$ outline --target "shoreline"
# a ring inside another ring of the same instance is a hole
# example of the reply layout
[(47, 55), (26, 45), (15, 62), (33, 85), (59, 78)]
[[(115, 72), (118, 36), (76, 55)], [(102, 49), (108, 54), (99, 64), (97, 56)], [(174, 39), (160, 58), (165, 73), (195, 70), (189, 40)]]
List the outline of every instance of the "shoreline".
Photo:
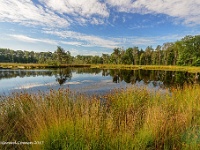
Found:
[(64, 64), (57, 66), (57, 65), (39, 64), (31, 64), (13, 63), (0, 63), (0, 69), (42, 69), (57, 68), (78, 67), (96, 68), (97, 69), (117, 69), (134, 70), (156, 70), (173, 71), (185, 71), (193, 73), (200, 73), (200, 67), (186, 66), (174, 66), (168, 65), (170, 66), (156, 65), (124, 65), (118, 64), (120, 65), (110, 64)]

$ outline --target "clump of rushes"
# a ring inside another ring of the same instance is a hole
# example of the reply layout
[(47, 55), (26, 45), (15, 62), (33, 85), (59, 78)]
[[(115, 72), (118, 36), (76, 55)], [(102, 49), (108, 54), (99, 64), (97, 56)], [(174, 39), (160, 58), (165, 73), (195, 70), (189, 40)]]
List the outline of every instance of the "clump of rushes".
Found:
[(200, 145), (200, 85), (186, 86), (180, 89), (179, 88), (173, 89), (171, 93), (153, 93), (144, 88), (132, 88), (116, 90), (112, 93), (102, 96), (88, 96), (80, 94), (76, 94), (67, 89), (51, 90), (47, 93), (38, 92), (37, 95), (25, 93), (20, 93), (7, 97), (1, 97), (0, 108), (0, 141), (20, 141), (29, 142), (40, 141), (40, 144), (18, 145), (0, 145), (0, 149), (53, 149), (65, 149), (69, 150), (78, 149), (103, 149), (137, 149), (199, 149)]

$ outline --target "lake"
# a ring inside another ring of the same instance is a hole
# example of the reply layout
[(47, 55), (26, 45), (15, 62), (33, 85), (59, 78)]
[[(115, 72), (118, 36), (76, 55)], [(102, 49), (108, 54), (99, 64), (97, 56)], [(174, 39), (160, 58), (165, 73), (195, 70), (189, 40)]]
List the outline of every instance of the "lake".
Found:
[(31, 92), (35, 93), (39, 91), (45, 92), (51, 89), (68, 88), (74, 91), (82, 93), (91, 94), (102, 94), (110, 92), (117, 88), (125, 88), (133, 86), (139, 87), (144, 86), (151, 90), (158, 90), (162, 92), (170, 91), (171, 87), (182, 86), (185, 84), (199, 84), (200, 82), (199, 74), (195, 73), (182, 72), (178, 71), (164, 71), (152, 70), (154, 71), (146, 70), (123, 70), (115, 69), (117, 70), (102, 69), (80, 68), (69, 68), (63, 69), (55, 69), (33, 70), (24, 70), (16, 69), (18, 70), (8, 69), (0, 69), (0, 95), (8, 95), (14, 92)]

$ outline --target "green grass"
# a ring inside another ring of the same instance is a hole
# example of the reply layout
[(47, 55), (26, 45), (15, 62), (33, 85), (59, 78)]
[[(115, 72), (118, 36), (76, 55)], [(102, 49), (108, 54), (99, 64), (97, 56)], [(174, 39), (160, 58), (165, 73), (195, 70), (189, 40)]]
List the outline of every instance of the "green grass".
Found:
[(153, 93), (144, 88), (136, 88), (116, 90), (115, 92), (100, 97), (94, 96), (90, 97), (72, 92), (67, 89), (61, 89), (57, 91), (52, 90), (45, 94), (40, 92), (37, 94), (20, 93), (12, 95), (8, 97), (1, 97), (0, 108), (0, 141), (18, 141), (27, 142), (42, 141), (42, 144), (24, 145), (0, 145), (0, 149), (37, 149), (49, 150), (64, 149), (70, 150), (79, 149), (105, 150), (126, 149), (184, 149), (182, 150), (200, 149), (200, 86), (196, 85), (194, 86), (186, 86), (182, 89), (172, 89), (172, 94), (160, 94), (159, 92)]
[(61, 68), (72, 67), (89, 67), (92, 65), (82, 64), (64, 64), (57, 66), (59, 65), (54, 65), (42, 64), (26, 63), (0, 63), (0, 70), (1, 68), (4, 69), (19, 69), (17, 68), (22, 69), (41, 69), (52, 68), (56, 68), (63, 67)]
[(18, 63), (0, 63), (0, 69), (2, 68), (17, 69), (15, 68), (24, 69), (40, 69), (51, 68), (55, 68), (64, 67), (62, 68), (69, 67), (85, 67), (92, 68), (109, 69), (119, 69), (136, 70), (142, 69), (145, 70), (160, 70), (177, 71), (186, 71), (194, 73), (200, 72), (200, 67), (184, 66), (173, 66), (167, 65), (169, 66), (159, 65), (126, 65), (118, 64), (120, 65), (112, 64), (63, 64), (59, 66), (54, 65), (42, 64), (33, 64), (26, 63), (28, 64)]
[(196, 73), (196, 72), (200, 72), (200, 67), (186, 66), (175, 66), (167, 65), (169, 66), (161, 65), (125, 65), (119, 64), (121, 65), (107, 64), (99, 64), (97, 65), (91, 65), (91, 68), (95, 68), (108, 69), (119, 69), (136, 70), (142, 69), (145, 70), (160, 70), (177, 71), (186, 71)]

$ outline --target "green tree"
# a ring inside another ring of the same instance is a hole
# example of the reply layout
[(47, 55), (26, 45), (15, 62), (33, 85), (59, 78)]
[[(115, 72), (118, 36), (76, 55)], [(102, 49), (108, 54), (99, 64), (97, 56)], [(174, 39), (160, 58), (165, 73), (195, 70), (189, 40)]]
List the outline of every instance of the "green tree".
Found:
[(113, 53), (111, 55), (116, 64), (120, 64), (119, 63), (121, 56), (121, 52), (120, 48), (115, 48)]
[(199, 58), (196, 55), (195, 44), (194, 42), (195, 40), (193, 36), (188, 36), (184, 37), (181, 41), (178, 41), (174, 44), (176, 44), (176, 48), (178, 49), (179, 56), (178, 54), (178, 65), (191, 65)]
[[(140, 54), (139, 49), (138, 47), (133, 47), (132, 54), (131, 58), (132, 56), (133, 58), (133, 63), (134, 65), (138, 65), (139, 63), (139, 52)], [(131, 55), (131, 54), (130, 53), (130, 55)]]
[(67, 55), (71, 55), (69, 54), (71, 53), (67, 54), (64, 49), (59, 46), (58, 45), (56, 52), (55, 50), (57, 64), (60, 65), (68, 62), (69, 56)]
[(142, 54), (141, 52), (139, 64), (141, 65), (145, 65), (145, 53), (143, 52)]
[(109, 54), (102, 54), (103, 65), (104, 64), (109, 64), (110, 60), (109, 62), (110, 57)]
[(151, 55), (152, 57), (153, 48), (150, 46), (148, 46), (145, 50), (145, 56), (144, 54), (145, 61), (145, 65), (151, 65), (152, 64), (151, 60), (152, 62)]

